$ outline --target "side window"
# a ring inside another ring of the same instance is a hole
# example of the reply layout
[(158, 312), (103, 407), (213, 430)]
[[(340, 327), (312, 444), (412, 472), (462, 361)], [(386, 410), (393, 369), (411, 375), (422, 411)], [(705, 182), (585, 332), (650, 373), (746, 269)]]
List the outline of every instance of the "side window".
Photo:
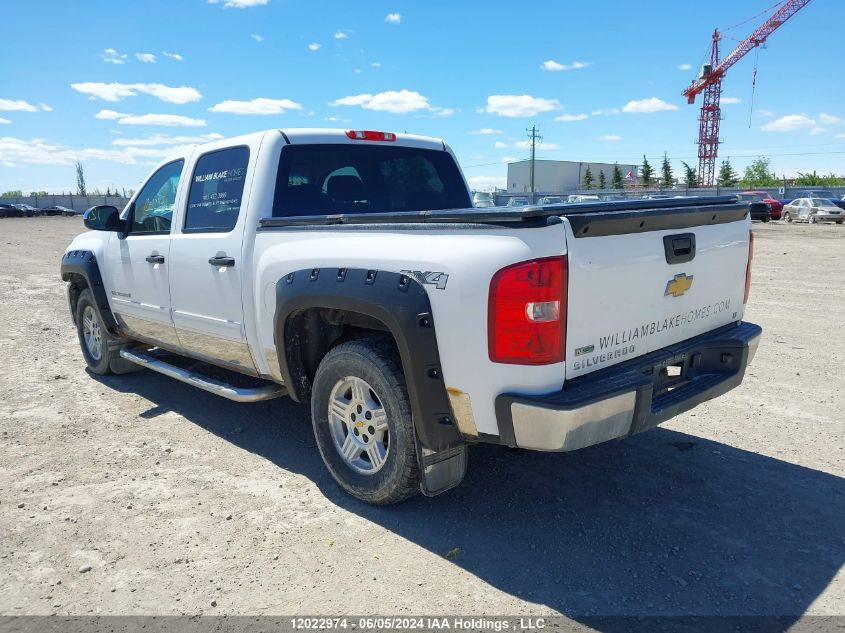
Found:
[(185, 161), (179, 160), (160, 168), (147, 182), (135, 200), (130, 233), (135, 234), (165, 233), (170, 231), (172, 217), (179, 181), (183, 167)]
[(183, 232), (227, 232), (232, 230), (236, 224), (241, 207), (250, 150), (246, 147), (236, 147), (204, 154), (197, 162), (191, 183), (184, 228)]

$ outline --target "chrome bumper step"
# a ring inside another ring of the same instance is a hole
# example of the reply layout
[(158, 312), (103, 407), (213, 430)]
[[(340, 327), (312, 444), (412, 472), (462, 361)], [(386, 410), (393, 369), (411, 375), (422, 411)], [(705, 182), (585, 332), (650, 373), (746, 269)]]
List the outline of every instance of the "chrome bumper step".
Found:
[(120, 350), (120, 356), (129, 361), (203, 390), (237, 402), (256, 402), (276, 398), (287, 394), (285, 387), (277, 384), (269, 384), (257, 387), (248, 388), (235, 386), (188, 369), (182, 368), (167, 362), (148, 353), (132, 349), (125, 348)]

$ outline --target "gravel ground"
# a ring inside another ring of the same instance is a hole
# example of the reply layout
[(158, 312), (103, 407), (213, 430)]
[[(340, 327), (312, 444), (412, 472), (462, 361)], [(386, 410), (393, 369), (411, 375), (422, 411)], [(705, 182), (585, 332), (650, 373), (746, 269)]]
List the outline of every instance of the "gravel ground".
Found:
[(539, 454), (486, 446), (472, 448), (468, 478), (460, 488), (434, 499), (418, 498), (394, 508), (370, 508), (341, 493), (325, 471), (311, 435), (307, 408), (286, 400), (247, 405), (232, 403), (150, 372), (103, 379), (86, 373), (58, 274), (61, 251), (82, 226), (78, 218), (3, 219), (0, 236), (0, 359), (0, 614), (563, 614), (575, 620), (593, 615), (664, 614), (845, 615), (845, 447), (842, 362), (845, 357), (845, 226), (758, 225), (753, 292), (746, 318), (764, 326), (764, 339), (743, 386), (648, 433), (569, 454)]

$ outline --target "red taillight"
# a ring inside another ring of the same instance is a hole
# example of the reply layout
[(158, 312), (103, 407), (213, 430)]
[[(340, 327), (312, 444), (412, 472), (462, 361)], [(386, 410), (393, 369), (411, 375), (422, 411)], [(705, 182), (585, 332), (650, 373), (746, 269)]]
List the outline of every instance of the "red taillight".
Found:
[(364, 130), (354, 131), (356, 130), (350, 130), (346, 132), (348, 138), (355, 140), (382, 141), (386, 141), (391, 142), (396, 141), (396, 133), (387, 132)]
[(488, 307), (488, 349), (490, 360), (494, 362), (514, 364), (537, 365), (561, 362), (565, 359), (568, 271), (568, 261), (566, 257), (552, 257), (523, 262), (504, 268), (495, 274), (490, 284)]
[(749, 231), (749, 247), (746, 271), (745, 287), (743, 303), (746, 304), (749, 298), (751, 283), (751, 277), (752, 263), (754, 251), (754, 236), (753, 231)]

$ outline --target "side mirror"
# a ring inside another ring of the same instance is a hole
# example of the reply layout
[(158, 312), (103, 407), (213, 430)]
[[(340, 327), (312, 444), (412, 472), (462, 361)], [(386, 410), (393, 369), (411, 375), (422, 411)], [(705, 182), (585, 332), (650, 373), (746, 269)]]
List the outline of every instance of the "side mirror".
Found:
[(103, 231), (122, 232), (124, 228), (124, 222), (120, 217), (120, 212), (116, 207), (108, 205), (92, 207), (83, 213), (83, 220), (85, 227), (92, 230)]

